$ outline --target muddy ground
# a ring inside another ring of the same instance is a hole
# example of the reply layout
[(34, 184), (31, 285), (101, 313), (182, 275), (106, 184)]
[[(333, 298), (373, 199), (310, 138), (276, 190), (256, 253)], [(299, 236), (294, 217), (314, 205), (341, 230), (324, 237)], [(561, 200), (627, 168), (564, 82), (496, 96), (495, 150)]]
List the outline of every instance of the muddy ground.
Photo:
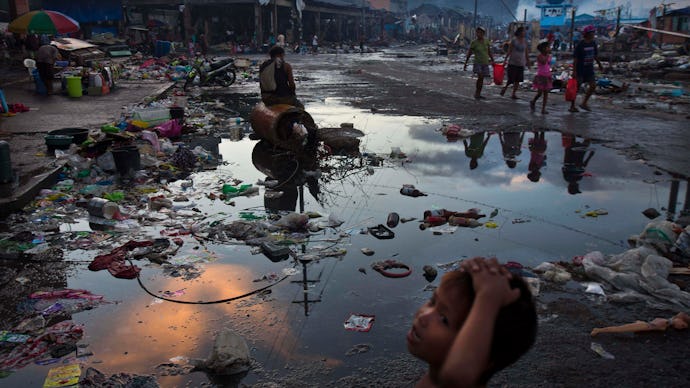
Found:
[[(649, 164), (683, 176), (690, 172), (690, 160), (687, 156), (688, 139), (687, 135), (688, 117), (686, 113), (669, 113), (659, 109), (637, 110), (628, 109), (619, 101), (630, 97), (623, 95), (595, 97), (591, 104), (595, 112), (568, 113), (563, 94), (552, 94), (549, 103), (550, 115), (530, 114), (527, 102), (534, 92), (521, 88), (518, 101), (499, 96), (498, 86), (486, 85), (483, 93), (488, 100), (477, 102), (472, 98), (475, 81), (469, 72), (463, 72), (457, 57), (446, 58), (425, 54), (420, 48), (403, 49), (389, 51), (376, 59), (357, 55), (288, 56), (298, 75), (298, 94), (304, 101), (337, 98), (373, 112), (441, 118), (470, 128), (503, 129), (517, 126), (523, 128), (540, 128), (567, 132), (600, 140), (632, 158), (645, 160)], [(611, 386), (640, 387), (657, 386), (670, 387), (689, 386), (690, 374), (685, 366), (690, 355), (690, 333), (675, 331), (637, 335), (605, 335), (592, 339), (589, 334), (592, 328), (674, 315), (675, 311), (661, 311), (648, 308), (643, 304), (621, 305), (590, 297), (579, 291), (577, 281), (566, 285), (544, 284), (538, 303), (540, 315), (539, 335), (533, 349), (517, 363), (494, 377), (490, 386), (532, 387)], [(412, 386), (424, 366), (410, 357), (401, 355), (377, 360), (366, 369), (353, 371), (349, 376), (330, 382), (327, 386), (376, 387)], [(329, 381), (323, 365), (292, 365), (287, 377), (272, 381), (281, 386), (303, 386), (303, 381)], [(589, 348), (594, 341), (600, 344), (616, 359), (603, 359)], [(687, 290), (688, 277), (673, 279)]]

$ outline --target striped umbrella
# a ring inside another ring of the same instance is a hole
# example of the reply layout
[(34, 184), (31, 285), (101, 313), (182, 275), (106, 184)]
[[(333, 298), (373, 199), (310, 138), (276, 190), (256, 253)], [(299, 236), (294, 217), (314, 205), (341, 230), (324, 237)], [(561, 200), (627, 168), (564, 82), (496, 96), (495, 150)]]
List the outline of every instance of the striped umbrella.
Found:
[(51, 35), (72, 33), (78, 31), (80, 27), (78, 22), (66, 15), (56, 11), (41, 10), (39, 11), (31, 11), (19, 17), (11, 22), (8, 27), (8, 31), (16, 33), (43, 34)]

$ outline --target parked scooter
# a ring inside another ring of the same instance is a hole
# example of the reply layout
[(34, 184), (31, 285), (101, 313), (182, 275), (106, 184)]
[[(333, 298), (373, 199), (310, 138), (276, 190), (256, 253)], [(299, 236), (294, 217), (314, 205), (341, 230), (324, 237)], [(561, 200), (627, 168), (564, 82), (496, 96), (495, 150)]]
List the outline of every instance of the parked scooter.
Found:
[(183, 89), (187, 89), (189, 85), (196, 84), (195, 80), (198, 76), (198, 86), (212, 86), (214, 85), (227, 87), (233, 84), (236, 79), (236, 69), (233, 58), (229, 57), (219, 57), (210, 61), (205, 58), (198, 59), (193, 65), (192, 69), (187, 75)]

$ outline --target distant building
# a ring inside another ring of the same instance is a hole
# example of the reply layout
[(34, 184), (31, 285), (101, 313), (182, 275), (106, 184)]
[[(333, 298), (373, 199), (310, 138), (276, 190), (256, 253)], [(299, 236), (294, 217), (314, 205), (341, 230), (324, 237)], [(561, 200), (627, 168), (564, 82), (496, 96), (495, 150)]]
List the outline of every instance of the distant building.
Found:
[[(657, 29), (688, 35), (690, 35), (690, 7), (686, 7), (681, 9), (667, 11), (665, 14), (657, 17), (656, 22)], [(687, 42), (690, 38), (667, 34), (663, 34), (663, 43), (679, 44)]]
[(565, 26), (567, 18), (571, 18), (571, 10), (573, 6), (573, 0), (536, 0), (536, 7), (540, 9), (540, 26), (542, 30), (548, 30), (552, 28)]

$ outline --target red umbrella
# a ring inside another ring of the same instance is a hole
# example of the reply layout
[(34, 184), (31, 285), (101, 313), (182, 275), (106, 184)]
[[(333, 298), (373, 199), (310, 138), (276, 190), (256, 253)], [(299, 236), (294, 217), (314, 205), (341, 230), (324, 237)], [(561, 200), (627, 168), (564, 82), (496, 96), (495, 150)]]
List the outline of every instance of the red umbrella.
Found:
[(78, 22), (66, 15), (56, 11), (41, 10), (39, 11), (32, 11), (25, 14), (12, 21), (8, 27), (8, 31), (16, 33), (43, 34), (51, 35), (72, 33), (78, 31), (80, 27)]

